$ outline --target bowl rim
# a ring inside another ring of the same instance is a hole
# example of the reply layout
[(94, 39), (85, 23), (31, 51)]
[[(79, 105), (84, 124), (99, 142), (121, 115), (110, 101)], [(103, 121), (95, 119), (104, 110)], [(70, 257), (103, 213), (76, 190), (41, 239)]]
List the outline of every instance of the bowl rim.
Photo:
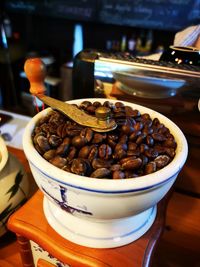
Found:
[[(69, 103), (74, 103), (79, 104), (84, 101), (89, 101), (93, 102), (96, 101), (103, 102), (108, 101), (113, 103), (122, 102), (126, 105), (131, 106), (143, 113), (149, 113), (152, 119), (156, 117), (167, 127), (170, 128), (170, 131), (175, 137), (177, 144), (176, 154), (173, 160), (164, 168), (151, 174), (146, 175), (135, 178), (131, 178), (115, 180), (111, 179), (101, 179), (82, 176), (67, 172), (56, 167), (43, 158), (36, 150), (33, 145), (31, 137), (32, 132), (38, 119), (47, 114), (52, 108), (48, 108), (40, 112), (33, 117), (26, 126), (23, 135), (23, 148), (30, 165), (32, 165), (52, 180), (53, 180), (71, 187), (93, 192), (106, 193), (120, 193), (124, 192), (128, 193), (134, 191), (139, 191), (158, 186), (170, 180), (176, 176), (182, 168), (186, 160), (188, 152), (188, 147), (186, 139), (183, 133), (176, 124), (165, 116), (158, 112), (144, 106), (124, 101), (102, 98), (85, 98), (83, 99), (78, 99), (67, 101)], [(41, 165), (43, 165), (43, 170), (41, 170)]]
[(4, 140), (0, 134), (0, 171), (2, 171), (7, 162), (8, 158), (8, 152), (7, 147)]

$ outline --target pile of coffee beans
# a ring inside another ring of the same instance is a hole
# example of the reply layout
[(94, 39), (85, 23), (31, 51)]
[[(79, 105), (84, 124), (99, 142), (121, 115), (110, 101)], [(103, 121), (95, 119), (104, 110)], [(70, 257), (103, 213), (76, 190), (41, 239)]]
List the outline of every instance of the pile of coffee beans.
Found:
[(91, 115), (95, 115), (95, 110), (100, 106), (110, 107), (111, 111), (111, 115), (118, 125), (115, 130), (105, 133), (96, 132), (90, 128), (79, 125), (58, 111), (53, 110), (47, 115), (39, 120), (33, 132), (32, 137), (35, 148), (45, 159), (55, 166), (64, 170), (78, 175), (97, 178), (101, 178), (120, 179), (137, 177), (152, 173), (164, 167), (171, 162), (174, 157), (177, 144), (173, 136), (165, 125), (156, 118), (152, 119), (148, 113), (142, 114), (137, 110), (120, 102), (113, 103), (106, 101), (102, 104), (99, 102), (84, 101), (77, 107)]

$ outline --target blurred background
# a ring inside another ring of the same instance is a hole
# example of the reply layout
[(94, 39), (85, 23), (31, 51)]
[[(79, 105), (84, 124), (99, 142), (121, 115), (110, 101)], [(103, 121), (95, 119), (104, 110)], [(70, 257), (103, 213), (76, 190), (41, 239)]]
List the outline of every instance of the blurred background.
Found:
[(62, 100), (67, 100), (73, 98), (73, 89), (71, 86), (71, 72), (73, 57), (81, 50), (87, 48), (105, 50), (112, 52), (130, 52), (137, 56), (148, 55), (154, 53), (161, 52), (172, 44), (176, 33), (186, 27), (200, 22), (200, 3), (198, 0), (194, 1), (160, 1), (100, 0), (65, 0), (67, 1), (42, 0), (22, 1), (6, 0), (0, 2), (1, 26), (0, 73), (0, 108), (12, 110), (32, 116), (35, 110), (31, 109), (30, 104), (31, 98), (28, 91), (29, 86), (23, 70), (23, 66), (26, 58), (36, 56), (41, 57), (47, 66), (47, 77), (45, 81), (48, 89), (48, 94)]

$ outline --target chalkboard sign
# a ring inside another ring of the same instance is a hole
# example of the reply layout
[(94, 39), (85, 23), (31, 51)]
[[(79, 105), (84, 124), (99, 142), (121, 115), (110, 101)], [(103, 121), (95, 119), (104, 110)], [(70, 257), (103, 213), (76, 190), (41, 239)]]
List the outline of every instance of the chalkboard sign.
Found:
[(95, 1), (91, 0), (75, 0), (61, 1), (56, 0), (52, 1), (46, 1), (46, 5), (45, 3), (44, 6), (51, 16), (52, 15), (62, 17), (68, 19), (83, 20), (88, 21), (94, 20), (96, 16), (96, 6)]
[(200, 23), (200, 1), (198, 0), (157, 0), (102, 0), (100, 5), (99, 20), (104, 23), (109, 23), (114, 24), (155, 29), (176, 30), (180, 30), (187, 26), (192, 25), (196, 23)]
[(130, 26), (144, 28), (177, 31), (191, 25), (198, 24), (200, 23), (200, 0), (68, 0), (64, 1), (56, 0), (41, 0), (23, 1), (11, 0), (6, 2), (5, 0), (7, 9), (17, 12), (36, 14), (47, 16), (60, 17), (73, 20), (97, 22), (118, 25)]
[(64, 18), (69, 19), (88, 21), (94, 21), (96, 18), (96, 1), (90, 0), (70, 0), (64, 1), (54, 0), (44, 1), (46, 0), (41, 1), (37, 0), (27, 1), (20, 1), (12, 0), (10, 1), (6, 1), (6, 8), (9, 10), (20, 12), (22, 13), (27, 12), (31, 14), (42, 15), (47, 16), (60, 17)]

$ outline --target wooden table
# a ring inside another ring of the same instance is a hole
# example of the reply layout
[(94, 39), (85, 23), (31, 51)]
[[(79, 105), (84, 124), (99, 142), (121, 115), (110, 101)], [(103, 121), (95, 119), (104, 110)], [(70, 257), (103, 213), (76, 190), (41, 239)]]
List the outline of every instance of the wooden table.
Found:
[[(8, 229), (16, 233), (18, 240), (21, 255), (24, 266), (29, 267), (34, 266), (29, 240), (32, 240), (40, 246), (51, 255), (60, 261), (72, 266), (109, 266), (120, 267), (125, 266), (127, 267), (132, 266), (136, 267), (143, 266), (150, 266), (154, 250), (163, 230), (165, 219), (166, 207), (169, 199), (169, 195), (164, 198), (158, 205), (158, 209), (156, 219), (151, 228), (139, 239), (127, 245), (118, 248), (104, 249), (97, 249), (84, 247), (71, 242), (65, 239), (58, 234), (51, 228), (46, 219), (43, 212), (43, 194), (39, 189), (24, 206), (18, 210), (9, 218), (8, 225)], [(25, 157), (23, 151), (14, 149), (9, 150), (16, 155), (23, 163), (26, 170), (30, 176), (31, 174), (26, 158)], [(49, 266), (47, 262), (43, 261), (40, 265), (38, 262), (37, 266)]]

